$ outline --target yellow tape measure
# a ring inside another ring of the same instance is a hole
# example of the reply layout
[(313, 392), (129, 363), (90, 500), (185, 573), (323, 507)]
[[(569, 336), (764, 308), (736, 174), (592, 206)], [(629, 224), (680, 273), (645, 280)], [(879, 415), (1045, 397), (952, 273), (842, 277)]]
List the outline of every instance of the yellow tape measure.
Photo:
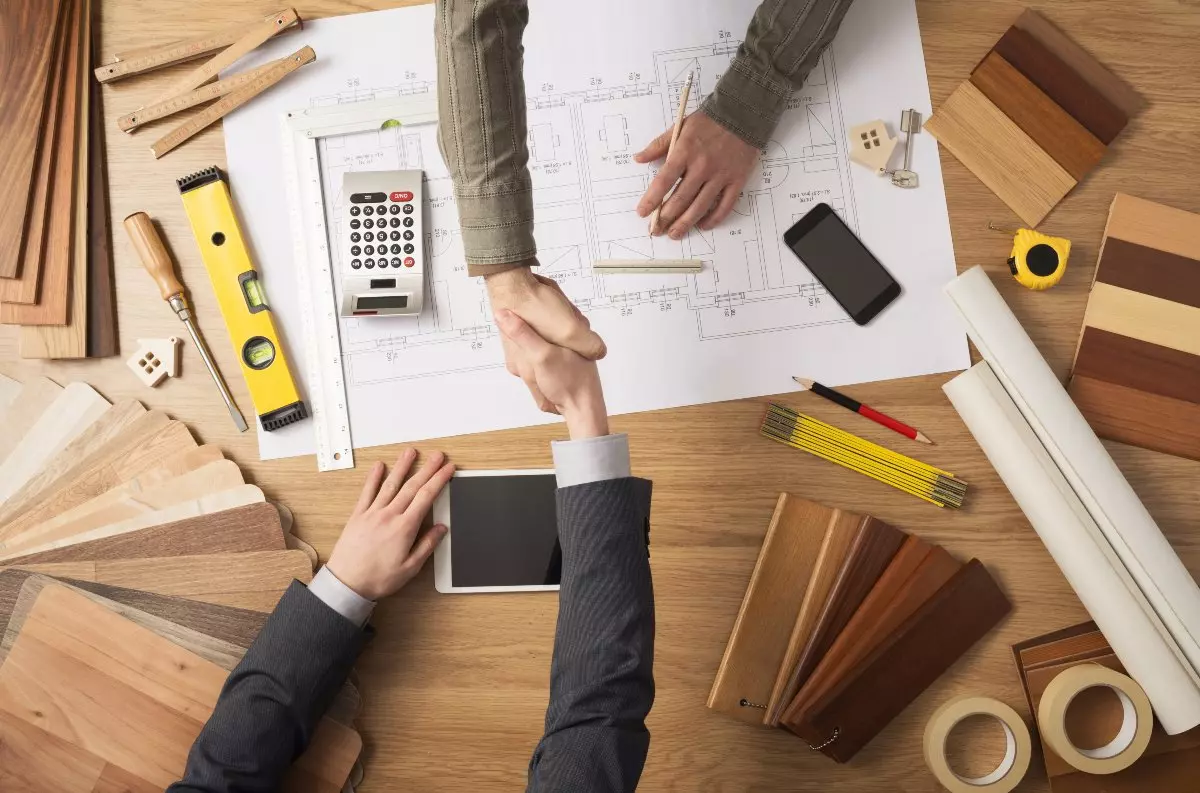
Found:
[[(1017, 281), (1028, 288), (1039, 291), (1047, 289), (1057, 284), (1063, 277), (1068, 261), (1072, 242), (1064, 238), (1052, 237), (1033, 230), (1023, 228), (1015, 231), (1012, 251), (1008, 263), (1011, 273)], [(989, 223), (989, 228), (1000, 231), (1006, 230)]]
[(307, 418), (307, 410), (298, 393), (273, 322), (273, 318), (235, 216), (230, 194), (224, 175), (214, 166), (177, 180), (184, 206), (228, 329), (263, 430), (271, 431)]

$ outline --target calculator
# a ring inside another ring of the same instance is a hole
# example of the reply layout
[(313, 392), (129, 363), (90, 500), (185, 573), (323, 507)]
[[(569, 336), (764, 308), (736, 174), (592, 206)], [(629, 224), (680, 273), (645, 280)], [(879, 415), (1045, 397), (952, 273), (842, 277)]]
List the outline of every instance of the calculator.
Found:
[(344, 317), (360, 317), (420, 314), (422, 307), (424, 284), (423, 190), (421, 170), (347, 172), (343, 175), (340, 230), (342, 300), (340, 313)]

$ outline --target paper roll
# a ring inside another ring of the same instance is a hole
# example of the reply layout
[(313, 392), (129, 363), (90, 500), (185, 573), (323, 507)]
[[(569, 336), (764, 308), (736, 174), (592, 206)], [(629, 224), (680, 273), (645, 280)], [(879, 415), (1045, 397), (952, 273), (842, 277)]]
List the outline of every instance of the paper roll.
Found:
[[(1126, 769), (1141, 757), (1149, 744), (1153, 727), (1153, 712), (1145, 691), (1132, 679), (1111, 669), (1095, 664), (1082, 664), (1066, 670), (1054, 678), (1044, 691), (1038, 710), (1037, 719), (1042, 738), (1063, 760), (1081, 771), (1091, 774), (1112, 774)], [(1072, 701), (1083, 691), (1097, 686), (1110, 688), (1116, 693), (1124, 711), (1121, 728), (1110, 744), (1094, 749), (1080, 749), (1073, 744), (1066, 731), (1066, 713)]]
[[(1029, 768), (1032, 752), (1032, 740), (1028, 728), (1013, 708), (994, 699), (981, 697), (960, 697), (944, 704), (933, 716), (926, 726), (923, 742), (926, 765), (942, 786), (952, 793), (1009, 793), (1022, 781)], [(1005, 733), (1006, 741), (1005, 756), (994, 771), (982, 777), (968, 778), (960, 776), (950, 768), (946, 753), (946, 742), (951, 731), (961, 722), (975, 715), (989, 716), (999, 721)]]
[(1167, 733), (1175, 734), (1200, 724), (1200, 688), (1152, 607), (1128, 574), (1083, 505), (985, 361), (947, 383), (943, 389), (984, 452), (1130, 675), (1142, 683)]

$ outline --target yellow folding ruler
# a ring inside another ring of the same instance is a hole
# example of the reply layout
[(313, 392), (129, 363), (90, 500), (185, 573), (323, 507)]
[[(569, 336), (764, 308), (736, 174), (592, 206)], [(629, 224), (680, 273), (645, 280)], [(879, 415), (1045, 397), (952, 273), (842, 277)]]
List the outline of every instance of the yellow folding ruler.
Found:
[(95, 69), (97, 81), (104, 83), (195, 59), (219, 49), (217, 55), (186, 74), (153, 102), (118, 119), (118, 127), (129, 133), (143, 125), (210, 101), (217, 100), (152, 144), (151, 150), (156, 158), (164, 155), (306, 64), (315, 61), (315, 52), (306, 45), (290, 55), (212, 83), (219, 73), (278, 33), (302, 23), (295, 9), (287, 8), (249, 26), (243, 25), (206, 36), (123, 53)]

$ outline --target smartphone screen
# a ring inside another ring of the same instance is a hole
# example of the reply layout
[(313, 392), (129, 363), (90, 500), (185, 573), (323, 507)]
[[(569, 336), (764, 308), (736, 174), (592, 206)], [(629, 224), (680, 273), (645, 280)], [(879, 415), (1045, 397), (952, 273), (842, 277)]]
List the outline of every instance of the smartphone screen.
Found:
[(818, 204), (784, 234), (785, 243), (858, 325), (865, 325), (900, 294), (900, 286), (845, 224), (828, 204)]

